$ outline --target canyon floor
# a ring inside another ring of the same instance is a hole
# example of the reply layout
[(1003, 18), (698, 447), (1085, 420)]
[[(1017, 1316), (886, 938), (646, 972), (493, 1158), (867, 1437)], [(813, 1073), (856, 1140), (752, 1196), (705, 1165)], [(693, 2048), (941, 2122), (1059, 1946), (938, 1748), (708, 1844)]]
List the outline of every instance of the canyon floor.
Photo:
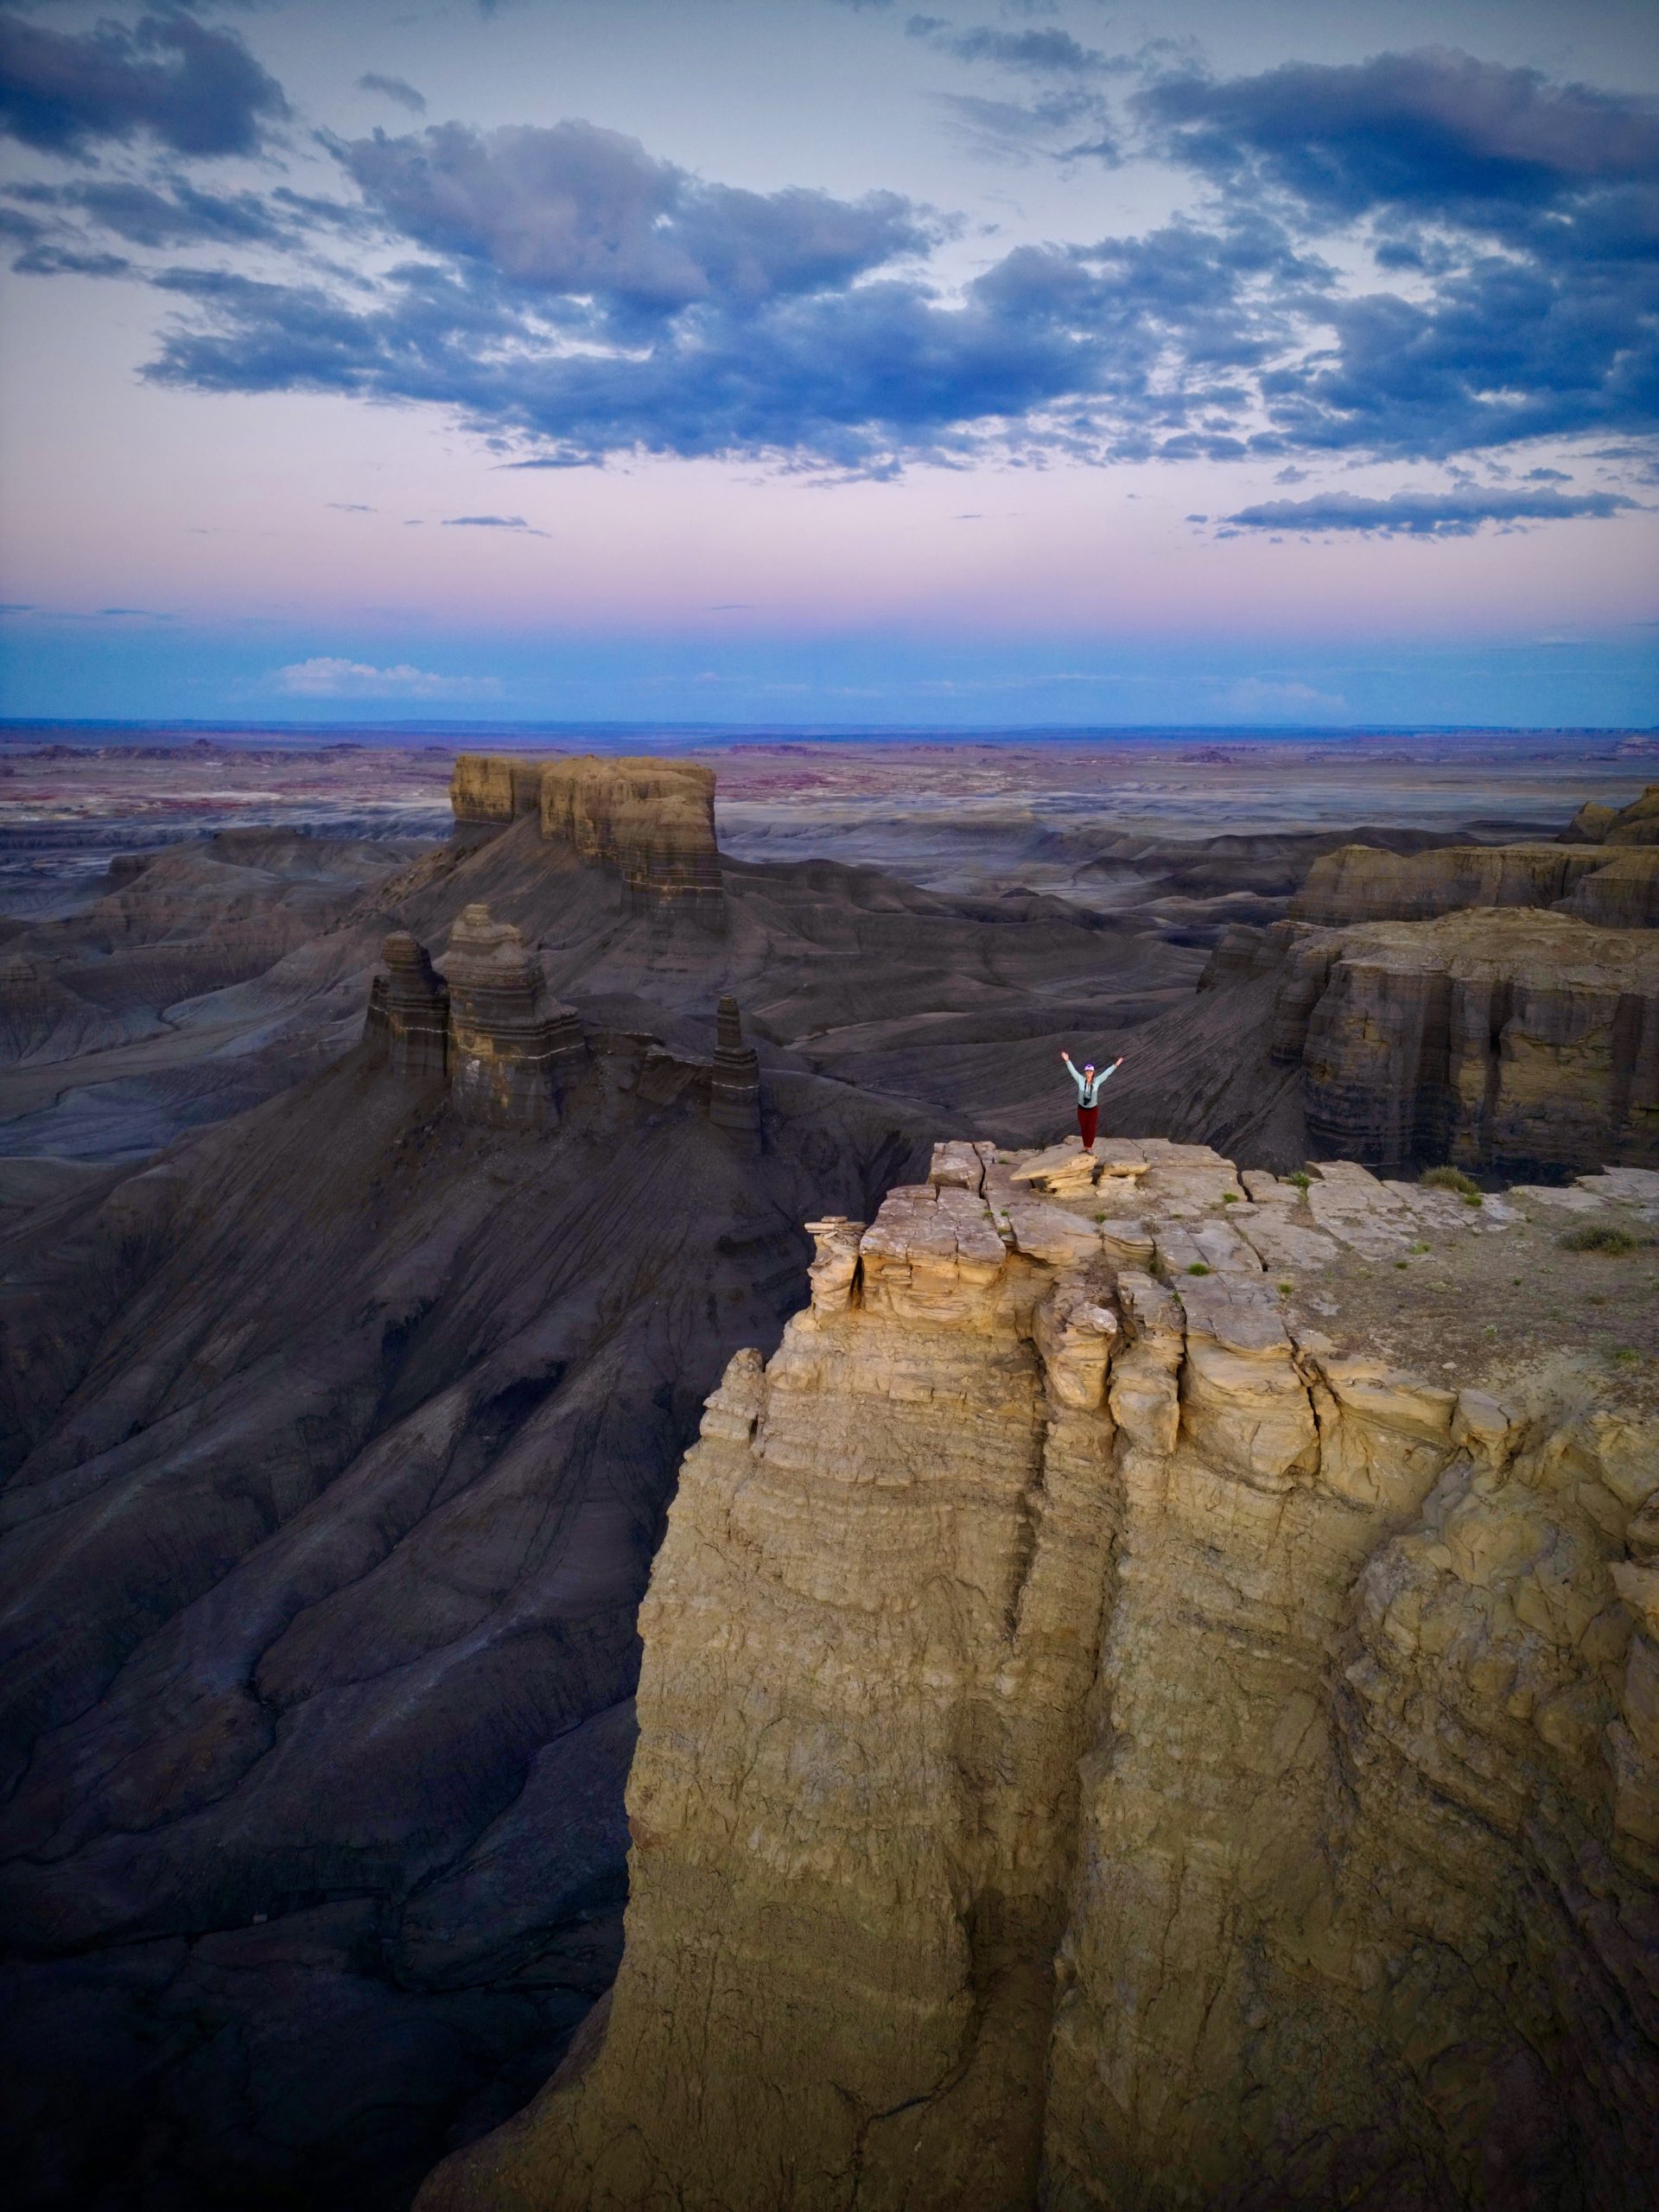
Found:
[[(614, 1974), (621, 1941), (639, 1608), (686, 1447), (734, 1353), (772, 1354), (808, 1296), (811, 1219), (870, 1217), (963, 1130), (1025, 1151), (1060, 1140), (1072, 1118), (1057, 1052), (1128, 1054), (1107, 1126), (1220, 1144), (1252, 1168), (1303, 1159), (1296, 1071), (1266, 1058), (1272, 978), (1197, 995), (1198, 978), (1230, 930), (1279, 924), (1313, 861), (1357, 835), (1401, 853), (1557, 834), (1586, 798), (1625, 805), (1656, 772), (1649, 741), (1592, 734), (984, 743), (694, 740), (675, 752), (716, 772), (721, 927), (638, 907), (624, 882), (517, 819), (450, 836), (449, 742), (264, 734), (11, 732), (0, 749), (0, 1652), (4, 1652), (0, 1924), (8, 1955), (4, 2077), (21, 2202), (42, 2212), (401, 2212), (438, 2159), (491, 2131), (536, 2093)], [(1261, 1281), (1308, 1331), (1482, 1389), (1522, 1343), (1642, 1412), (1659, 1376), (1646, 1201), (1560, 1173), (1519, 1198), (1492, 1176), (1480, 1208), (1401, 1179), (1374, 1250), (1320, 1230), (1313, 1198), (1273, 1202), (1331, 1249)], [(512, 924), (584, 1040), (582, 1069), (543, 1134), (467, 1125), (441, 1083), (397, 1082), (364, 1040), (371, 982), (390, 931), (441, 953), (464, 911)], [(752, 1145), (711, 1124), (703, 1106), (718, 1001), (733, 995), (759, 1059), (762, 1122)], [(1599, 1218), (1631, 1224), (1627, 1249), (1573, 1251), (1560, 1238)]]

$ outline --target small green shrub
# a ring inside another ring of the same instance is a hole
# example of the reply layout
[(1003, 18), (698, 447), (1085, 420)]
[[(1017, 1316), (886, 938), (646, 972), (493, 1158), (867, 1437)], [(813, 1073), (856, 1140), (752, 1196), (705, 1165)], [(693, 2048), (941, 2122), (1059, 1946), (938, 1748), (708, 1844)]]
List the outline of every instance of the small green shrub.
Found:
[(1236, 1204), (1239, 1202), (1237, 1192), (1228, 1191), (1222, 1193), (1222, 1203), (1227, 1205)]
[(1393, 1263), (1397, 1269), (1404, 1269), (1409, 1265), (1406, 1259), (1398, 1259)]
[(1422, 1186), (1453, 1192), (1471, 1205), (1482, 1203), (1482, 1194), (1478, 1185), (1464, 1172), (1450, 1166), (1437, 1166), (1426, 1170), (1421, 1179)]
[(1611, 1224), (1586, 1224), (1567, 1231), (1559, 1238), (1560, 1247), (1570, 1251), (1621, 1255), (1638, 1249), (1649, 1240), (1631, 1230)]
[(1298, 1170), (1288, 1174), (1284, 1179), (1299, 1189), (1306, 1191), (1311, 1186), (1313, 1178), (1305, 1171)]
[(1185, 1272), (1192, 1276), (1205, 1276), (1211, 1274), (1211, 1270), (1208, 1264), (1200, 1261), (1189, 1264)]
[(1613, 1351), (1610, 1356), (1613, 1362), (1619, 1363), (1629, 1363), (1639, 1362), (1643, 1356), (1639, 1350), (1634, 1347), (1622, 1347)]
[(1291, 1294), (1294, 1287), (1291, 1281), (1280, 1281), (1277, 1285), (1277, 1288), (1280, 1294), (1287, 1296)]

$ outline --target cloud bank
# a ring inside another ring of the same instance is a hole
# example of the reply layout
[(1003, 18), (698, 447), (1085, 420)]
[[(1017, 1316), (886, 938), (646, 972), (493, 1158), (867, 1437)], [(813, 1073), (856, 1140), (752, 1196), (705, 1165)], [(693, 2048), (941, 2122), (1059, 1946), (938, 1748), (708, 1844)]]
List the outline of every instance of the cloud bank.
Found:
[(1254, 505), (1224, 518), (1229, 527), (1317, 533), (1339, 532), (1446, 537), (1471, 536), (1488, 524), (1511, 524), (1580, 518), (1602, 518), (1635, 508), (1637, 503), (1627, 496), (1605, 492), (1564, 493), (1548, 489), (1462, 488), (1446, 492), (1407, 491), (1380, 498), (1335, 492), (1300, 500), (1275, 500)]
[(143, 133), (179, 156), (207, 156), (252, 153), (270, 125), (289, 113), (283, 91), (233, 32), (206, 28), (176, 10), (141, 16), (132, 29), (106, 20), (83, 35), (64, 34), (12, 12), (0, 12), (0, 130), (34, 148), (83, 155), (99, 141), (129, 141)]
[(271, 680), (273, 688), (287, 696), (321, 698), (482, 699), (499, 697), (503, 687), (494, 677), (445, 677), (404, 663), (381, 668), (335, 657), (316, 657), (276, 670)]
[[(1158, 61), (1136, 73), (1052, 24), (960, 29), (930, 16), (906, 27), (940, 51), (1050, 86), (1036, 102), (953, 99), (964, 123), (1011, 143), (1072, 118), (1098, 120), (1101, 83), (1131, 82), (1122, 119), (1148, 151), (1194, 181), (1194, 206), (1146, 234), (1016, 247), (956, 286), (938, 273), (949, 220), (892, 191), (851, 199), (801, 188), (760, 194), (698, 177), (620, 133), (580, 121), (480, 130), (455, 122), (326, 143), (343, 180), (338, 202), (277, 190), (213, 194), (167, 171), (142, 184), (96, 178), (15, 188), (0, 215), (26, 272), (143, 276), (176, 309), (146, 374), (159, 385), (215, 392), (314, 391), (447, 410), (518, 464), (588, 466), (625, 455), (734, 458), (798, 469), (874, 474), (974, 460), (1452, 461), (1542, 439), (1649, 438), (1659, 426), (1659, 114), (1652, 104), (1437, 49), (1223, 78)], [(32, 144), (73, 153), (102, 136), (146, 134), (175, 154), (248, 148), (283, 111), (283, 95), (238, 40), (173, 14), (73, 38), (5, 15), (0, 118)], [(1447, 536), (1468, 521), (1452, 512), (1260, 523), (1281, 501), (1232, 518), (1235, 527), (1362, 529)], [(1506, 516), (1489, 500), (1478, 523), (1613, 514), (1621, 503), (1592, 492)], [(189, 248), (223, 250), (218, 265), (136, 259)], [(419, 100), (403, 80), (371, 74), (362, 86)]]

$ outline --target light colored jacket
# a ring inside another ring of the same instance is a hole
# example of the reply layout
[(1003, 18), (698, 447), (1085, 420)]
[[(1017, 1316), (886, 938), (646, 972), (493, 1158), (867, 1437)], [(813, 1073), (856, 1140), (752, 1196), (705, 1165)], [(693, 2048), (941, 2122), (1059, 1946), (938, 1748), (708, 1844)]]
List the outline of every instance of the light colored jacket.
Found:
[(1117, 1062), (1088, 1077), (1071, 1062), (1069, 1055), (1062, 1054), (1065, 1065), (1077, 1089), (1079, 1103), (1085, 1109), (1097, 1104), (1100, 1087), (1114, 1073), (1121, 1062)]

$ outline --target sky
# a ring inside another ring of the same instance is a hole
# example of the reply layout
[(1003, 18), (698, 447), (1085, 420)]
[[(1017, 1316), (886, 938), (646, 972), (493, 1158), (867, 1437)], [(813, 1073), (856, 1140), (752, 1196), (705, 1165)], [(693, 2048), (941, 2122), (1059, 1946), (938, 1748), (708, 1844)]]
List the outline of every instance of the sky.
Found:
[(1642, 726), (1659, 723), (1659, 8), (1633, 0), (1170, 0), (1141, 10), (1084, 0), (0, 0), (0, 715), (154, 720), (647, 721), (823, 726)]

